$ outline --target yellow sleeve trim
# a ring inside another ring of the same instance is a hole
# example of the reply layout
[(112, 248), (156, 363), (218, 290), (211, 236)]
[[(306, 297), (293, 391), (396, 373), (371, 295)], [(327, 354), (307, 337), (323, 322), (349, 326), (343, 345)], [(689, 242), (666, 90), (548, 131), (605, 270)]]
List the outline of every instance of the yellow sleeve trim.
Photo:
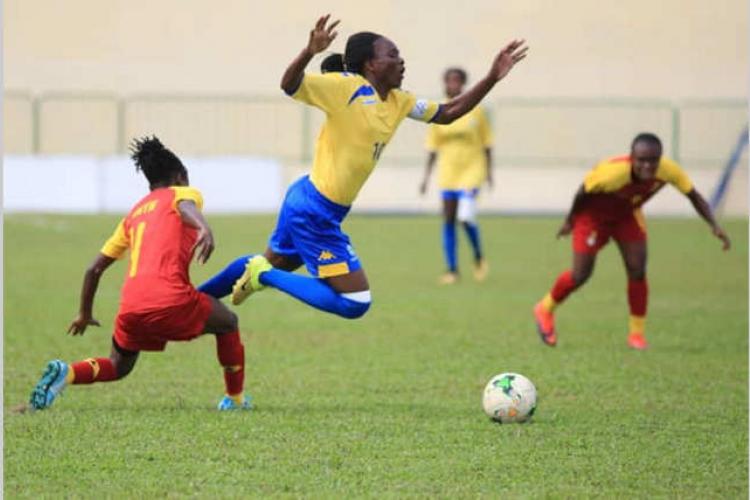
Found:
[(129, 241), (124, 228), (124, 219), (119, 223), (111, 237), (104, 244), (100, 251), (105, 256), (115, 259), (121, 259), (129, 246)]
[(203, 198), (199, 190), (193, 187), (185, 186), (172, 186), (171, 188), (175, 194), (172, 204), (172, 209), (176, 211), (177, 209), (177, 204), (181, 201), (194, 201), (199, 210), (203, 210)]
[(323, 265), (318, 266), (318, 278), (325, 278), (343, 275), (349, 273), (349, 267), (347, 262), (340, 262), (336, 263)]

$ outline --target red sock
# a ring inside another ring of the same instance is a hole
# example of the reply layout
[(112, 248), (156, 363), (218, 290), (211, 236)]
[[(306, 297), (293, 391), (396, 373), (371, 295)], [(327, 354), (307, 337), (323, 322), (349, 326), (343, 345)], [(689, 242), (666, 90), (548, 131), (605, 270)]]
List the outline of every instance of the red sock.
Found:
[(236, 331), (228, 334), (216, 335), (217, 347), (217, 353), (220, 364), (224, 367), (224, 374), (226, 393), (231, 396), (235, 396), (243, 393), (244, 377), (244, 347), (240, 338), (239, 332)]
[(115, 367), (109, 358), (90, 358), (85, 360), (73, 363), (70, 366), (73, 376), (72, 384), (90, 384), (94, 382), (105, 382), (117, 380), (118, 378)]
[(576, 288), (576, 284), (573, 279), (571, 270), (566, 270), (558, 276), (558, 277), (550, 292), (552, 299), (558, 304), (565, 300), (570, 293)]
[(631, 316), (636, 316), (641, 317), (645, 316), (647, 311), (648, 291), (648, 284), (645, 278), (642, 280), (628, 280), (628, 300), (630, 308), (630, 312)]

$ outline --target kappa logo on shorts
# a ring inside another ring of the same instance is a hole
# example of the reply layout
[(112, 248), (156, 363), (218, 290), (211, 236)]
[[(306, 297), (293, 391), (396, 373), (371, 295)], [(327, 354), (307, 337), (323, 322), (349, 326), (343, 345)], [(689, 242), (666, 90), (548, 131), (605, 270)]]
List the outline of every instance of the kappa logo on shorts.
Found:
[(589, 236), (586, 241), (586, 244), (590, 247), (591, 247), (595, 246), (597, 238), (597, 233), (598, 232), (594, 231)]
[(318, 261), (327, 261), (335, 259), (336, 257), (333, 253), (327, 250), (322, 250), (318, 258)]

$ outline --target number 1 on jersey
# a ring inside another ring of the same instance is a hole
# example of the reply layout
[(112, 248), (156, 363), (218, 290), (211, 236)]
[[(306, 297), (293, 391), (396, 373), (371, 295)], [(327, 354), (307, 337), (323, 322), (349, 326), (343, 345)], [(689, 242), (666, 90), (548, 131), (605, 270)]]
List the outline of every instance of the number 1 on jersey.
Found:
[(131, 243), (131, 253), (129, 275), (131, 278), (136, 275), (141, 246), (146, 224), (145, 222), (141, 222), (136, 226), (135, 235), (132, 226), (129, 231), (129, 236)]

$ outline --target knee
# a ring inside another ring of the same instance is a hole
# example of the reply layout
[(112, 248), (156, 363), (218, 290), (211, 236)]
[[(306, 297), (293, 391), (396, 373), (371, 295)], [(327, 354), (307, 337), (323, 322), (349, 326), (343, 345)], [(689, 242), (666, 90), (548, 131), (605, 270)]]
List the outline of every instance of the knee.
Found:
[(224, 330), (220, 333), (229, 333), (237, 331), (239, 327), (239, 323), (238, 316), (233, 312), (228, 310), (223, 322), (221, 329)]
[(635, 281), (643, 281), (646, 277), (646, 271), (644, 266), (636, 266), (634, 267), (628, 267), (627, 270), (628, 279)]
[(590, 277), (592, 273), (592, 269), (588, 268), (582, 269), (574, 270), (572, 274), (573, 281), (575, 282), (576, 287), (582, 286)]
[(229, 316), (227, 319), (227, 325), (231, 333), (232, 332), (237, 331), (239, 327), (239, 322), (237, 314), (231, 311), (230, 310)]
[(135, 361), (133, 360), (111, 359), (114, 366), (116, 375), (118, 380), (122, 379), (131, 373), (135, 365)]
[(371, 304), (371, 294), (369, 290), (360, 292), (346, 293), (342, 294), (342, 297), (344, 304), (340, 312), (341, 316), (348, 319), (357, 319), (365, 315), (369, 309)]

